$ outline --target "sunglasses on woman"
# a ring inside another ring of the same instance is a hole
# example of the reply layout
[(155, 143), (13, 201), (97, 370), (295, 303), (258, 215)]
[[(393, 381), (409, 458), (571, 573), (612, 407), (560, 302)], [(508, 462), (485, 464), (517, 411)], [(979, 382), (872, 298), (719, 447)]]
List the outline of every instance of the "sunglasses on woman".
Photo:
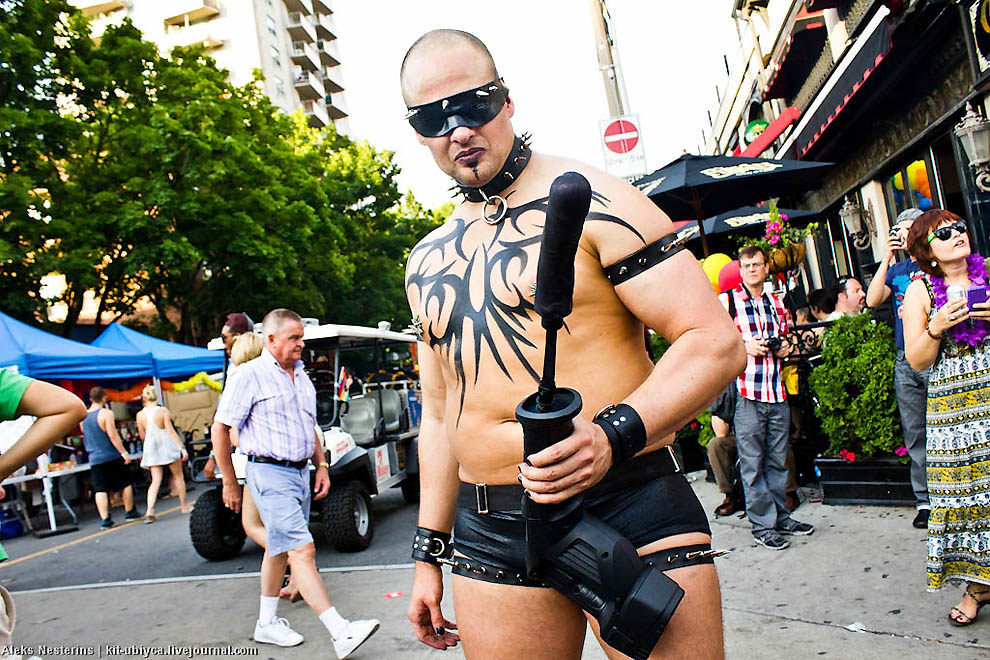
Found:
[(967, 233), (967, 229), (966, 224), (962, 221), (957, 221), (949, 225), (941, 227), (928, 234), (928, 242), (930, 243), (936, 238), (942, 241), (949, 241), (954, 231), (959, 234), (963, 234)]
[(459, 126), (476, 127), (486, 124), (497, 116), (507, 100), (508, 91), (500, 78), (479, 87), (459, 93), (449, 97), (421, 105), (408, 107), (408, 111), (405, 117), (417, 133), (424, 137), (437, 137), (446, 135)]

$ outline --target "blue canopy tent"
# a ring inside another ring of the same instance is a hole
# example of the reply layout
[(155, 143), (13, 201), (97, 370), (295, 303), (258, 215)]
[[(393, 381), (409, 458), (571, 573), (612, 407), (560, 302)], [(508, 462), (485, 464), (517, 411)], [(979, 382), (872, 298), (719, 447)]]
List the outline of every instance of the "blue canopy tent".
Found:
[(212, 373), (223, 371), (224, 351), (214, 351), (176, 343), (155, 338), (125, 327), (117, 323), (113, 323), (93, 341), (92, 346), (131, 352), (150, 353), (153, 357), (155, 377), (166, 379), (183, 376), (187, 376), (200, 372)]
[(51, 334), (16, 320), (0, 311), (0, 367), (16, 366), (18, 373), (35, 378), (54, 379), (130, 380), (154, 376), (154, 363), (150, 352), (131, 349), (124, 351), (88, 345)]

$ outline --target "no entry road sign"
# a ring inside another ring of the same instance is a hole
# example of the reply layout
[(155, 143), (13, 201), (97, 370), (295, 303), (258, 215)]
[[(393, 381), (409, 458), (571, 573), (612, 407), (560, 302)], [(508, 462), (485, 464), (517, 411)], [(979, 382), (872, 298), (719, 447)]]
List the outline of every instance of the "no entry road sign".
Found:
[(606, 148), (616, 153), (622, 154), (630, 152), (639, 142), (639, 130), (633, 122), (623, 119), (618, 119), (613, 121), (606, 127), (603, 137)]
[(646, 164), (642, 141), (640, 135), (638, 116), (633, 115), (604, 119), (600, 123), (604, 160), (607, 171), (614, 175), (629, 179), (634, 178), (646, 173)]

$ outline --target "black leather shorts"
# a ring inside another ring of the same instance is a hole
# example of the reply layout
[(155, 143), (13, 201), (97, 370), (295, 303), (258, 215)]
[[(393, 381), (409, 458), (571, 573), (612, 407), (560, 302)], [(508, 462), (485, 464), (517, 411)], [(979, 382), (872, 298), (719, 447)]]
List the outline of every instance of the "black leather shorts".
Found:
[[(600, 495), (590, 494), (585, 497), (582, 508), (627, 538), (638, 548), (668, 537), (691, 532), (711, 534), (707, 516), (698, 499), (682, 472), (651, 479)], [(544, 586), (525, 577), (525, 525), (520, 504), (513, 508), (489, 508), (488, 513), (479, 513), (477, 506), (459, 506), (456, 513), (453, 544), (456, 555), (487, 565), (487, 576), (473, 575), (471, 570), (454, 570), (458, 574), (485, 580), (493, 570), (504, 573), (507, 579), (493, 580), (524, 586)]]

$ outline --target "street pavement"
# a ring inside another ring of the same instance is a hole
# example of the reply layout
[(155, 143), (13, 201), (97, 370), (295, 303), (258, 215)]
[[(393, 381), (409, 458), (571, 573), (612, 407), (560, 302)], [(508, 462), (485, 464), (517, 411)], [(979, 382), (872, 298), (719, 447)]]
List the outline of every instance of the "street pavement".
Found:
[[(912, 527), (913, 508), (825, 506), (815, 501), (815, 491), (805, 487), (795, 518), (817, 526), (812, 536), (792, 538), (792, 547), (777, 553), (754, 544), (746, 520), (735, 517), (713, 520), (714, 547), (733, 550), (716, 561), (722, 585), (727, 657), (731, 659), (810, 658), (928, 660), (973, 660), (990, 658), (990, 615), (967, 628), (950, 627), (944, 616), (960, 596), (959, 588), (928, 595), (925, 590), (925, 533)], [(41, 540), (24, 537), (4, 543), (13, 560), (0, 566), (0, 581), (13, 591), (18, 613), (14, 642), (38, 653), (38, 646), (68, 645), (75, 649), (42, 649), (41, 657), (58, 658), (68, 650), (105, 657), (189, 657), (190, 647), (223, 647), (229, 656), (283, 659), (334, 658), (327, 635), (304, 603), (281, 603), (279, 610), (308, 641), (289, 650), (250, 641), (258, 605), (257, 548), (248, 547), (229, 572), (219, 573), (215, 564), (201, 561), (168, 578), (159, 565), (144, 564), (149, 579), (80, 583), (77, 576), (55, 566), (79, 566), (73, 558), (99, 556), (97, 568), (113, 566), (127, 555), (181, 558), (188, 543), (184, 518), (174, 508), (160, 507), (165, 513), (156, 525), (131, 524), (102, 534), (85, 527), (73, 536)], [(320, 550), (318, 562), (334, 602), (346, 616), (381, 618), (382, 629), (352, 656), (356, 659), (403, 660), (464, 657), (460, 650), (434, 651), (414, 641), (405, 614), (413, 571), (406, 552), (416, 507), (401, 505), (401, 496), (391, 493), (375, 499), (380, 526), (371, 550), (351, 556)], [(709, 512), (722, 498), (697, 472), (693, 485)], [(605, 660), (605, 654), (589, 636), (584, 659)], [(29, 577), (44, 569), (46, 588), (29, 587)], [(158, 550), (147, 549), (154, 528), (157, 532)], [(448, 578), (445, 610), (452, 616)], [(370, 555), (380, 544), (390, 548), (385, 554)], [(363, 556), (389, 561), (367, 563)]]

